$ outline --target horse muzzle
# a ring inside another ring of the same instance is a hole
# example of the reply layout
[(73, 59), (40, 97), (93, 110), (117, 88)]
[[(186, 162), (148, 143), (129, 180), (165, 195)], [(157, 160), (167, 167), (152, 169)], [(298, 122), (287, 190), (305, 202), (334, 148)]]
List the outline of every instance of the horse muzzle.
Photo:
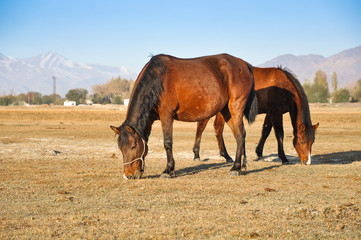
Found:
[(138, 170), (136, 170), (133, 176), (133, 174), (129, 174), (126, 176), (124, 172), (123, 177), (123, 178), (127, 180), (136, 179), (140, 179), (142, 176), (142, 172)]
[(301, 160), (301, 164), (304, 165), (309, 165), (307, 166), (311, 165), (312, 161), (310, 153), (307, 157), (302, 157)]

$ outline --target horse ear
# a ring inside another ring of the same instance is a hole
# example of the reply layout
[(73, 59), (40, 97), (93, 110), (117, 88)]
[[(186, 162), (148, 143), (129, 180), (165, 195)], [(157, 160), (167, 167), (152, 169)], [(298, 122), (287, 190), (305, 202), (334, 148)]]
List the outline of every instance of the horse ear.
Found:
[(110, 126), (110, 127), (115, 133), (119, 135), (120, 132), (120, 128), (112, 126)]
[(316, 130), (319, 126), (319, 121), (318, 123), (312, 126), (314, 131), (316, 131)]
[(303, 132), (305, 131), (306, 127), (304, 123), (302, 123), (299, 127), (300, 131)]
[(135, 129), (133, 127), (129, 126), (125, 126), (126, 131), (132, 134), (135, 134)]

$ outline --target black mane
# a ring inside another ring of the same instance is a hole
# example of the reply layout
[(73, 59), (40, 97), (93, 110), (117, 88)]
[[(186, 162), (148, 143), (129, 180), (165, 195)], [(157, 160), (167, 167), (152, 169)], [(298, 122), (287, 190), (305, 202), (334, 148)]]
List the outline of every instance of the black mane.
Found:
[(145, 129), (150, 113), (154, 107), (158, 105), (159, 98), (163, 91), (162, 77), (167, 69), (165, 65), (158, 55), (157, 56), (153, 56), (147, 65), (140, 79), (138, 79), (133, 90), (132, 95), (128, 109), (127, 118), (123, 124), (123, 125), (127, 125), (132, 126), (143, 139), (147, 141), (149, 136), (145, 136)]
[(305, 130), (306, 140), (308, 141), (312, 138), (314, 137), (314, 133), (311, 121), (309, 106), (308, 100), (303, 88), (300, 83), (297, 79), (287, 68), (283, 68), (282, 66), (278, 66), (278, 70), (279, 69), (285, 73), (287, 77), (292, 83), (295, 87), (298, 93), (302, 106), (302, 121), (305, 125), (306, 126)]

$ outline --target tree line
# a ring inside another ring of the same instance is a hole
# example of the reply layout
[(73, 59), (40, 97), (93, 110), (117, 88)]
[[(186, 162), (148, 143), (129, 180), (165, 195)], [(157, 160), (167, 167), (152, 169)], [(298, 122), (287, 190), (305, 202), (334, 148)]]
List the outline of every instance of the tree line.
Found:
[(77, 105), (82, 104), (86, 104), (88, 99), (91, 103), (100, 104), (123, 104), (125, 99), (130, 97), (130, 93), (134, 85), (134, 81), (122, 78), (119, 76), (116, 78), (111, 78), (108, 82), (104, 84), (100, 84), (92, 86), (92, 90), (93, 94), (88, 95), (88, 90), (82, 88), (70, 89), (63, 99), (60, 95), (53, 96), (55, 94), (47, 95), (43, 95), (38, 92), (29, 92), (25, 94), (23, 93), (16, 95), (12, 93), (7, 95), (0, 96), (0, 105), (6, 106), (11, 105), (22, 105), (26, 104), (35, 105), (52, 104), (59, 105), (63, 105), (65, 100), (75, 101)]
[(37, 92), (29, 92), (25, 94), (23, 93), (22, 93), (18, 95), (10, 94), (0, 97), (0, 105), (6, 106), (11, 105), (22, 105), (27, 104), (31, 105), (52, 104), (53, 104), (55, 99), (55, 105), (62, 105), (65, 100), (65, 99), (61, 98), (61, 96), (57, 94), (54, 97), (54, 94), (48, 95), (42, 95), (41, 93)]
[(99, 104), (124, 104), (124, 99), (129, 98), (132, 88), (134, 85), (134, 81), (133, 81), (119, 77), (110, 79), (107, 83), (103, 84), (99, 84), (92, 86), (92, 90), (93, 94), (88, 96), (88, 91), (84, 89), (80, 88), (76, 89), (71, 89), (66, 95), (66, 100), (76, 101), (78, 105), (80, 103), (85, 103), (86, 99), (91, 100), (92, 103)]
[[(125, 99), (130, 97), (131, 92), (134, 85), (134, 81), (122, 78), (119, 76), (116, 78), (112, 78), (106, 83), (92, 86), (92, 94), (89, 95), (87, 90), (82, 88), (70, 89), (63, 99), (60, 95), (43, 95), (38, 92), (29, 92), (25, 94), (22, 93), (18, 95), (11, 94), (0, 97), (0, 105), (21, 105), (28, 104), (33, 105), (50, 104), (63, 105), (65, 100), (76, 101), (77, 105), (82, 104), (86, 104), (87, 99), (96, 104), (123, 104)], [(321, 70), (316, 72), (313, 82), (306, 80), (303, 85), (302, 85), (310, 103), (315, 103), (316, 102), (325, 103), (330, 101), (334, 103), (353, 101), (361, 101), (361, 79), (358, 80), (355, 88), (351, 91), (345, 88), (338, 89), (337, 73), (333, 73), (331, 81), (331, 85), (333, 92), (330, 94), (326, 73)]]
[(361, 78), (356, 83), (356, 87), (351, 91), (345, 88), (338, 89), (338, 85), (337, 74), (336, 72), (333, 73), (331, 81), (331, 85), (333, 92), (330, 94), (328, 82), (326, 73), (319, 69), (316, 73), (312, 83), (308, 80), (305, 81), (303, 85), (302, 85), (307, 96), (309, 102), (314, 103), (324, 103), (329, 102), (336, 103), (357, 101), (361, 101)]

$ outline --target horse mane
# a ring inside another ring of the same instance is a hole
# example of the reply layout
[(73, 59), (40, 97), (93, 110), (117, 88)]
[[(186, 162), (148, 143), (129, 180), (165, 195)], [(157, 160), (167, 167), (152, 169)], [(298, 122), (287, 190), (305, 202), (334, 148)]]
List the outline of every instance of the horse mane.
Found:
[(163, 91), (162, 77), (167, 70), (166, 65), (158, 55), (152, 56), (143, 73), (137, 81), (130, 100), (130, 104), (128, 109), (127, 118), (123, 125), (127, 125), (132, 126), (135, 130), (146, 142), (149, 136), (145, 136), (145, 130), (148, 119), (151, 112), (153, 108), (157, 106), (159, 99)]
[(308, 100), (303, 88), (298, 80), (294, 74), (290, 72), (290, 70), (285, 67), (279, 66), (277, 68), (284, 72), (289, 80), (294, 86), (295, 87), (302, 104), (302, 121), (305, 125), (305, 133), (306, 139), (307, 141), (314, 137), (314, 133), (311, 121), (309, 106)]

